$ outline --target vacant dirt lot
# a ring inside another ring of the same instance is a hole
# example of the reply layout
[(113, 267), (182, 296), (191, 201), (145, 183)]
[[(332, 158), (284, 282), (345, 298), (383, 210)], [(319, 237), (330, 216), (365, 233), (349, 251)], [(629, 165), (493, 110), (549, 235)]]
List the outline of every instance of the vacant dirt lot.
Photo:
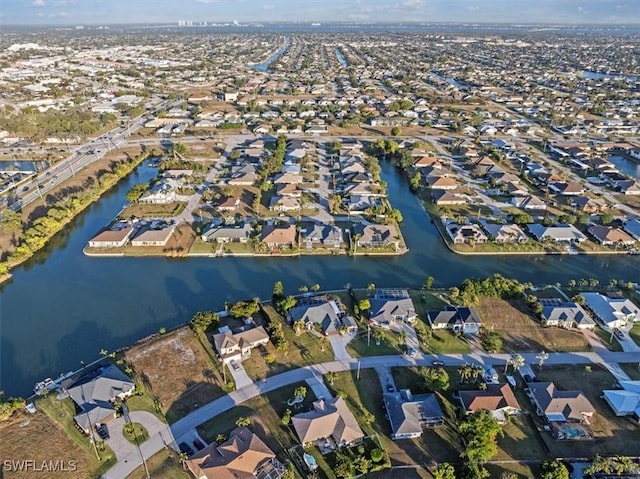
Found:
[(189, 329), (184, 328), (134, 347), (125, 353), (125, 357), (139, 375), (147, 384), (151, 391), (161, 402), (169, 423), (174, 422), (198, 407), (224, 394), (221, 387), (222, 379), (219, 373), (212, 365), (202, 347)]
[(503, 348), (504, 352), (525, 351), (566, 351), (570, 352), (581, 351), (588, 351), (590, 347), (583, 334), (577, 330), (568, 330), (556, 327), (543, 327), (528, 310), (523, 300), (514, 300), (508, 301), (496, 298), (490, 298), (482, 297), (477, 308), (484, 325), (487, 329), (499, 332), (503, 339)]
[[(19, 413), (6, 424), (0, 428), (0, 457), (5, 461), (33, 460), (42, 472), (37, 472), (33, 469), (20, 472), (10, 471), (5, 467), (3, 477), (10, 479), (29, 478), (27, 479), (88, 478), (94, 477), (94, 464), (87, 452), (81, 449), (67, 437), (63, 430), (41, 411), (35, 414)], [(56, 463), (69, 469), (75, 467), (75, 472), (66, 471), (42, 470), (43, 460), (53, 467)]]

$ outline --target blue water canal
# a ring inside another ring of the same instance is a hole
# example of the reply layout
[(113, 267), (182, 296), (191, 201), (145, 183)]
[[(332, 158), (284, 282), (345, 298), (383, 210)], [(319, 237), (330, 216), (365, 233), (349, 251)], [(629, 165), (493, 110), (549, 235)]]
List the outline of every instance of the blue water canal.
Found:
[(372, 282), (381, 287), (420, 286), (428, 274), (436, 277), (436, 286), (453, 286), (468, 277), (480, 277), (496, 272), (537, 283), (563, 281), (573, 278), (595, 277), (604, 283), (613, 278), (640, 281), (640, 256), (472, 257), (456, 255), (446, 249), (422, 207), (409, 189), (406, 180), (393, 166), (383, 162), (382, 175), (387, 182), (391, 203), (403, 213), (402, 231), (411, 252), (401, 257), (384, 258), (333, 256), (290, 258), (192, 258), (184, 259), (150, 258), (91, 258), (83, 255), (82, 249), (91, 237), (113, 218), (125, 203), (124, 195), (134, 183), (150, 180), (157, 172), (145, 164), (79, 217), (67, 231), (55, 239), (49, 248), (26, 265), (15, 270), (13, 280), (0, 289), (0, 387), (7, 395), (27, 395), (37, 380), (77, 368), (82, 360), (88, 362), (96, 358), (101, 349), (113, 350), (131, 343), (160, 329), (186, 323), (197, 310), (223, 308), (224, 302), (253, 297), (269, 298), (275, 281), (283, 279), (287, 292), (295, 293), (300, 285), (319, 283), (323, 289), (343, 288), (348, 283), (360, 288)]

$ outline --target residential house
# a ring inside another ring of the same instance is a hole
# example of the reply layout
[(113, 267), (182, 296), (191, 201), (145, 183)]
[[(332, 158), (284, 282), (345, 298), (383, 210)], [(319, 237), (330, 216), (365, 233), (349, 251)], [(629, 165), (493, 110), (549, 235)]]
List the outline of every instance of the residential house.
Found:
[(482, 322), (476, 310), (469, 307), (463, 307), (447, 306), (444, 310), (436, 311), (428, 311), (427, 317), (432, 329), (450, 329), (456, 332), (461, 332), (464, 334), (475, 334), (479, 332)]
[(540, 211), (548, 209), (546, 203), (536, 196), (527, 195), (525, 196), (513, 196), (511, 199), (511, 204), (516, 207), (521, 208), (525, 210)]
[(632, 416), (638, 422), (640, 422), (640, 381), (637, 380), (633, 381), (619, 381), (620, 389), (607, 390), (603, 390), (603, 398), (612, 409), (616, 416)]
[(131, 245), (136, 247), (143, 246), (165, 246), (172, 235), (176, 228), (176, 225), (155, 226), (151, 225), (140, 228), (136, 234), (131, 240)]
[(284, 173), (277, 176), (273, 181), (275, 185), (282, 184), (299, 184), (303, 183), (303, 178), (300, 174), (292, 173)]
[(172, 186), (167, 184), (163, 184), (158, 187), (148, 191), (143, 194), (138, 200), (139, 203), (148, 204), (168, 204), (176, 201), (176, 193)]
[(595, 322), (587, 312), (578, 303), (567, 301), (563, 301), (559, 299), (546, 299), (545, 297), (541, 315), (541, 319), (546, 325), (553, 326), (558, 326), (569, 329), (575, 327), (581, 329), (589, 329), (593, 330), (595, 327)]
[(571, 201), (571, 206), (584, 213), (589, 214), (596, 214), (601, 212), (606, 209), (606, 205), (603, 201), (594, 199), (586, 196), (574, 196)]
[(286, 472), (286, 468), (278, 461), (274, 452), (255, 434), (245, 427), (239, 427), (232, 431), (228, 440), (219, 445), (214, 442), (195, 454), (185, 462), (186, 467), (198, 479), (281, 479)]
[(218, 333), (213, 336), (213, 342), (220, 357), (225, 364), (232, 361), (241, 361), (249, 357), (253, 348), (269, 343), (269, 336), (263, 326), (259, 326), (248, 329), (243, 329), (234, 333), (227, 327), (220, 328)]
[(593, 225), (588, 228), (588, 232), (597, 241), (601, 244), (607, 246), (631, 246), (636, 242), (635, 238), (619, 228), (615, 228), (607, 226)]
[(444, 415), (436, 397), (434, 394), (427, 394), (413, 395), (409, 389), (404, 389), (397, 392), (383, 393), (383, 400), (392, 431), (391, 438), (394, 440), (416, 438), (421, 436), (424, 428), (430, 428), (444, 424)]
[(309, 330), (317, 327), (321, 329), (322, 334), (329, 336), (341, 333), (343, 329), (352, 329), (357, 326), (346, 317), (345, 313), (335, 300), (327, 301), (325, 296), (320, 296), (310, 299), (306, 298), (304, 303), (291, 309), (286, 316), (292, 325), (298, 321), (302, 321)]
[(90, 247), (99, 248), (114, 248), (123, 247), (127, 242), (133, 232), (133, 227), (129, 225), (130, 226), (119, 227), (116, 229), (109, 229), (101, 232), (92, 238), (88, 243)]
[(454, 221), (446, 221), (445, 228), (447, 232), (454, 244), (462, 244), (466, 243), (470, 244), (487, 243), (488, 238), (478, 224), (459, 224)]
[(427, 182), (430, 187), (435, 190), (454, 190), (458, 187), (458, 183), (453, 179), (447, 176), (427, 176)]
[(624, 225), (624, 230), (634, 238), (640, 242), (640, 219), (629, 219)]
[(314, 245), (320, 245), (333, 248), (340, 248), (343, 243), (343, 234), (342, 229), (334, 225), (319, 224), (315, 224), (302, 234), (302, 241), (305, 245), (307, 249), (312, 249)]
[(285, 197), (302, 198), (302, 192), (296, 184), (284, 183), (286, 184), (278, 184), (276, 190), (276, 194), (280, 196)]
[(617, 182), (617, 187), (621, 193), (628, 196), (633, 195), (640, 195), (640, 182), (633, 180), (626, 180)]
[(515, 243), (522, 244), (527, 242), (529, 238), (520, 228), (520, 227), (514, 224), (491, 224), (484, 222), (482, 226), (489, 236), (492, 241), (499, 244), (510, 243)]
[(573, 196), (582, 195), (584, 192), (584, 186), (581, 184), (573, 182), (550, 182), (547, 186), (551, 192), (565, 196)]
[(370, 301), (369, 319), (371, 323), (385, 326), (397, 321), (402, 321), (412, 323), (417, 317), (414, 304), (406, 290), (379, 290)]
[(438, 158), (431, 156), (418, 156), (412, 165), (416, 168), (432, 167), (439, 168), (441, 167), (440, 161)]
[(468, 413), (473, 413), (480, 410), (489, 410), (497, 420), (502, 423), (506, 422), (507, 416), (521, 414), (521, 408), (509, 384), (487, 384), (486, 389), (482, 390), (459, 391), (459, 399), (464, 410)]
[(201, 235), (201, 239), (206, 242), (227, 243), (232, 242), (247, 243), (248, 240), (252, 232), (252, 227), (249, 223), (245, 223), (240, 226), (218, 226), (212, 225)]
[(390, 225), (372, 224), (365, 225), (359, 224), (354, 226), (354, 235), (358, 235), (356, 242), (357, 247), (374, 248), (392, 246), (397, 249), (399, 244), (398, 235), (396, 228)]
[(313, 403), (313, 410), (292, 416), (292, 424), (302, 445), (318, 442), (324, 444), (333, 442), (338, 448), (351, 446), (362, 442), (364, 434), (343, 398), (321, 398)]
[(531, 234), (539, 241), (549, 240), (558, 243), (581, 243), (587, 239), (586, 236), (571, 224), (552, 226), (545, 226), (541, 224), (529, 224), (527, 227)]
[(586, 397), (581, 391), (559, 391), (553, 382), (533, 382), (527, 384), (527, 393), (531, 398), (537, 409), (537, 415), (545, 417), (548, 422), (566, 422), (589, 423), (589, 421), (595, 413), (595, 409)]
[(240, 199), (238, 198), (229, 197), (220, 202), (216, 207), (216, 209), (221, 212), (231, 212), (236, 210), (240, 204)]
[(295, 225), (290, 225), (283, 227), (276, 227), (272, 225), (266, 225), (263, 229), (261, 234), (260, 241), (265, 244), (271, 249), (277, 249), (285, 247), (293, 247), (296, 243), (296, 238), (297, 234)]
[(269, 209), (272, 211), (281, 212), (287, 212), (296, 211), (300, 210), (301, 206), (301, 202), (298, 198), (291, 196), (285, 196), (273, 195), (270, 201)]
[(63, 381), (62, 386), (80, 410), (74, 417), (75, 422), (85, 434), (90, 434), (95, 425), (109, 422), (116, 417), (116, 411), (112, 405), (117, 401), (121, 401), (131, 396), (135, 388), (135, 383), (115, 365), (109, 365), (91, 371), (77, 379), (71, 379)]
[(631, 323), (640, 322), (640, 308), (630, 300), (620, 295), (612, 294), (605, 295), (594, 292), (588, 292), (579, 294), (584, 298), (586, 307), (593, 313), (595, 317), (600, 323), (608, 328), (619, 328)]
[(456, 205), (467, 204), (467, 196), (457, 192), (459, 190), (431, 190), (431, 196), (432, 200), (435, 204), (439, 206)]

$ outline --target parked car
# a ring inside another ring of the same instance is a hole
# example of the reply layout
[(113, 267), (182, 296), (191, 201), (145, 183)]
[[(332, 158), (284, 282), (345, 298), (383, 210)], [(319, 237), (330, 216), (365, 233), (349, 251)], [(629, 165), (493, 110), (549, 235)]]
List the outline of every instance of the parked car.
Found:
[(625, 339), (625, 335), (624, 334), (621, 330), (616, 328), (615, 330), (614, 328), (614, 334), (618, 339), (623, 340)]
[(394, 392), (395, 390), (394, 386), (391, 384), (387, 384), (386, 388), (388, 392)]
[(193, 449), (186, 443), (185, 442), (181, 442), (179, 445), (179, 449), (181, 452), (182, 453), (186, 454), (189, 456), (193, 455), (194, 453)]
[(415, 358), (417, 356), (417, 352), (414, 348), (409, 347), (407, 350), (406, 354), (410, 356), (411, 358)]
[(433, 366), (443, 366), (446, 364), (443, 361), (439, 360), (433, 360), (432, 363)]
[(230, 361), (230, 363), (232, 367), (235, 371), (238, 371), (240, 368), (236, 361)]

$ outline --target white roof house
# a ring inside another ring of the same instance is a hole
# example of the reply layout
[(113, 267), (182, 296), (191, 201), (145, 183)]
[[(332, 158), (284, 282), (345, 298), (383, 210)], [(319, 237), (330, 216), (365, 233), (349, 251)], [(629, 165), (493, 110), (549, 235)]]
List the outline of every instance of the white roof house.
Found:
[(605, 296), (599, 293), (591, 292), (581, 294), (585, 301), (585, 305), (591, 310), (599, 321), (609, 328), (619, 328), (630, 322), (640, 322), (640, 308), (627, 298), (621, 297), (613, 297)]
[(625, 416), (629, 415), (634, 416), (636, 420), (640, 420), (640, 381), (621, 381), (619, 382), (621, 389), (609, 390), (603, 390), (603, 396), (605, 400), (613, 410), (617, 416)]

